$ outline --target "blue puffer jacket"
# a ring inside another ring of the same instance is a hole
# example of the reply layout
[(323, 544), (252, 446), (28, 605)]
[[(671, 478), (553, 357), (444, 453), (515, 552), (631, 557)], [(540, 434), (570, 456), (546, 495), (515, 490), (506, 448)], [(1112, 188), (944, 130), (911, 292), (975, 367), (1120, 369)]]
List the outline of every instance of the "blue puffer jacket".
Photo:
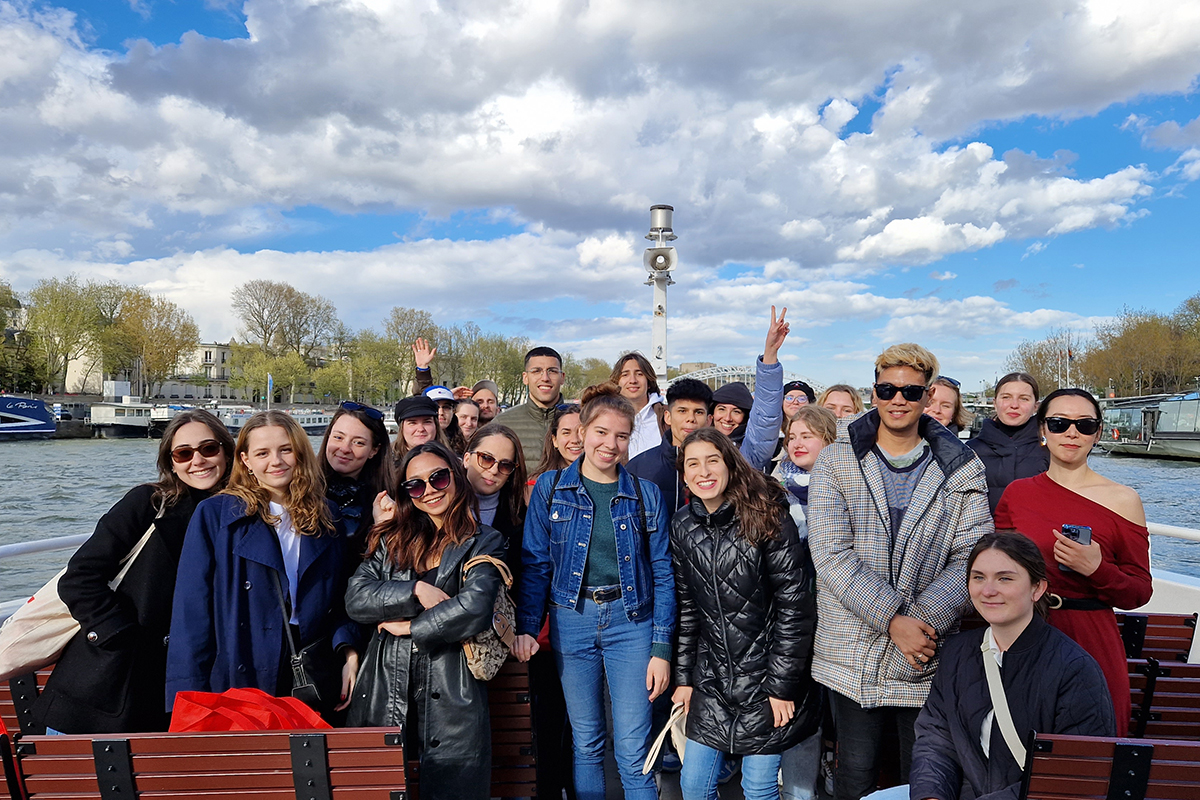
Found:
[[(523, 538), (523, 569), (517, 592), (517, 633), (536, 636), (541, 628), (548, 602), (572, 609), (578, 608), (595, 510), (579, 475), (581, 458), (560, 472), (547, 472), (538, 478), (530, 500)], [(656, 485), (646, 480), (639, 481), (645, 512), (646, 531), (643, 535), (634, 477), (620, 467), (617, 498), (611, 511), (616, 537), (618, 567), (622, 585), (624, 610), (631, 622), (653, 617), (653, 644), (670, 646), (676, 622), (675, 584), (669, 545), (668, 514)]]
[(764, 364), (760, 355), (756, 364), (756, 380), (753, 405), (747, 421), (746, 431), (740, 446), (740, 452), (755, 469), (764, 470), (769, 466), (778, 446), (783, 416), (782, 406), (783, 368), (779, 362), (770, 365)]

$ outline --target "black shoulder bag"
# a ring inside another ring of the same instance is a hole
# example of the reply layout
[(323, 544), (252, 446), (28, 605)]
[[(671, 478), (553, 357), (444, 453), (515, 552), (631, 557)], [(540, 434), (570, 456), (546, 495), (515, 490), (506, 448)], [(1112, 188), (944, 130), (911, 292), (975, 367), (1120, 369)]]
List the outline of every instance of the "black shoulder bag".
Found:
[(289, 649), (292, 675), (292, 686), (291, 695), (315, 710), (320, 711), (322, 700), (315, 678), (323, 671), (318, 668), (317, 654), (318, 648), (327, 644), (324, 638), (298, 650), (292, 634), (290, 619), (278, 573), (272, 570), (272, 575), (283, 619), (283, 629)]

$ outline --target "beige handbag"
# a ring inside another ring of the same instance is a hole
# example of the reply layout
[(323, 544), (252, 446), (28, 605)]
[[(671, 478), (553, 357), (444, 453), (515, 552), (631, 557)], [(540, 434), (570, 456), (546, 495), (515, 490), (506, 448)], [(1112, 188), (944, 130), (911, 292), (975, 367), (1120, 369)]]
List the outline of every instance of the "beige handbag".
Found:
[(468, 559), (461, 568), (464, 583), (468, 570), (482, 564), (492, 564), (499, 572), (504, 583), (498, 591), (493, 610), (492, 623), (486, 630), (463, 641), (462, 645), (469, 669), (477, 680), (488, 681), (495, 677), (510, 654), (515, 638), (515, 606), (508, 591), (512, 587), (513, 579), (510, 569), (503, 561), (487, 554)]
[(686, 737), (686, 708), (683, 703), (678, 703), (673, 706), (670, 717), (651, 745), (643, 767), (643, 774), (649, 774), (652, 770), (665, 741), (666, 735), (670, 734), (677, 754), (682, 762), (685, 753)]
[[(65, 567), (40, 589), (19, 609), (0, 626), (0, 681), (32, 672), (56, 662), (70, 641), (80, 631), (80, 626), (58, 594), (58, 582), (66, 571)], [(108, 586), (112, 591), (118, 587), (153, 533), (157, 521), (164, 513), (160, 510), (154, 521), (129, 553), (121, 561), (121, 569)]]

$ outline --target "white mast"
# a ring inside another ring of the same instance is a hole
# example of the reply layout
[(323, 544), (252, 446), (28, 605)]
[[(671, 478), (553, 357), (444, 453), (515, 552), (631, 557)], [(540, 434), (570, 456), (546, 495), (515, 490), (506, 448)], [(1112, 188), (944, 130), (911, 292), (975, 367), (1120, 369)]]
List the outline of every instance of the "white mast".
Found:
[(653, 205), (651, 209), (651, 228), (645, 238), (656, 244), (646, 249), (644, 255), (644, 264), (650, 275), (645, 284), (654, 286), (653, 301), (652, 344), (650, 358), (658, 380), (665, 383), (667, 376), (667, 302), (666, 287), (674, 283), (670, 274), (676, 266), (678, 261), (676, 249), (665, 244), (676, 239), (672, 227), (673, 206), (668, 205)]

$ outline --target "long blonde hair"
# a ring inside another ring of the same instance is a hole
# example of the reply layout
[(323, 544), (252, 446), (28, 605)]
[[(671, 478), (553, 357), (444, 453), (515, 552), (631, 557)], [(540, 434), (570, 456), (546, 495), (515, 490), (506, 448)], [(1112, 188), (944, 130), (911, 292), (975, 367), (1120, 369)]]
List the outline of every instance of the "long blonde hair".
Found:
[(249, 436), (255, 430), (266, 427), (280, 427), (287, 433), (296, 461), (285, 504), (297, 532), (306, 535), (318, 535), (335, 530), (325, 496), (326, 485), (315, 454), (302, 427), (287, 413), (275, 409), (258, 413), (251, 417), (241, 429), (235, 446), (232, 473), (224, 493), (240, 498), (246, 506), (245, 516), (258, 515), (270, 525), (278, 524), (278, 520), (269, 513), (270, 494), (258, 481), (242, 460), (249, 448)]

